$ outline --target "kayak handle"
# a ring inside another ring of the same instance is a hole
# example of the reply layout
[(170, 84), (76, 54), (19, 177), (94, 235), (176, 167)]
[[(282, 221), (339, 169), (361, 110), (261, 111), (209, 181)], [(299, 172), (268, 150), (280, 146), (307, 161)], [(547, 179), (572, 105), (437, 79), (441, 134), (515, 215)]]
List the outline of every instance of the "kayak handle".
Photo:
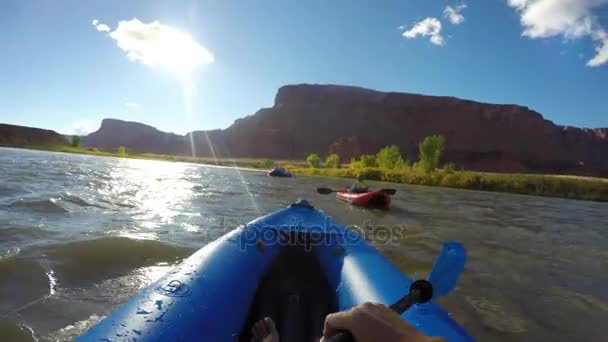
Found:
[[(389, 306), (390, 309), (400, 315), (409, 309), (413, 305), (428, 302), (433, 296), (433, 289), (432, 285), (429, 281), (422, 279), (413, 282), (410, 287), (408, 294), (404, 296), (394, 303)], [(352, 334), (348, 331), (342, 331), (327, 339), (327, 342), (354, 342), (355, 340)]]

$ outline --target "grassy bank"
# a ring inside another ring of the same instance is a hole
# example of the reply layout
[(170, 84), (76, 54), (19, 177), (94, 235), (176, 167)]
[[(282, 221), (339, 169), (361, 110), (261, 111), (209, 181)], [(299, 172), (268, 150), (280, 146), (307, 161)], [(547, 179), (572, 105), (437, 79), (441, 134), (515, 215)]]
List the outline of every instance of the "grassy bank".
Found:
[(21, 148), (53, 152), (58, 152), (79, 154), (99, 156), (123, 158), (166, 161), (194, 163), (198, 164), (222, 166), (254, 169), (269, 170), (277, 163), (294, 165), (294, 167), (305, 167), (305, 162), (286, 160), (278, 160), (278, 161), (266, 159), (244, 158), (238, 158), (234, 159), (226, 158), (197, 157), (170, 155), (155, 154), (123, 153), (114, 152), (92, 148), (65, 146), (48, 147), (30, 146), (22, 146), (18, 147), (12, 146), (0, 146), (1, 147)]
[(298, 175), (340, 177), (354, 179), (358, 173), (364, 175), (366, 179), (407, 184), (448, 187), (452, 188), (513, 193), (553, 197), (598, 201), (608, 201), (608, 180), (599, 178), (552, 175), (520, 174), (506, 174), (460, 171), (450, 171), (438, 170), (429, 174), (413, 168), (395, 170), (385, 170), (378, 168), (363, 168), (359, 169), (349, 168), (313, 168), (293, 166), (289, 168), (291, 172)]
[(195, 163), (209, 165), (215, 165), (233, 167), (269, 170), (273, 168), (276, 163), (293, 165), (296, 167), (304, 167), (306, 163), (302, 162), (289, 160), (276, 160), (249, 158), (237, 158), (233, 159), (227, 158), (194, 157), (166, 155), (150, 154), (140, 154), (138, 155), (134, 155), (136, 158), (149, 159)]

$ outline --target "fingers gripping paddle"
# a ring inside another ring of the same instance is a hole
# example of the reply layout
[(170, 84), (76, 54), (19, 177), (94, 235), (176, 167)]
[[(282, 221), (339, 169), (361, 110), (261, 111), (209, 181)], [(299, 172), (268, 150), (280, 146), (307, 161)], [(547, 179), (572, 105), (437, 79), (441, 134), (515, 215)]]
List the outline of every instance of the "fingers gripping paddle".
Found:
[[(457, 283), (464, 266), (466, 259), (466, 252), (464, 248), (460, 243), (454, 242), (443, 243), (442, 252), (436, 259), (432, 270), (427, 280), (417, 280), (412, 283), (409, 289), (409, 293), (394, 303), (390, 305), (390, 309), (400, 314), (408, 310), (412, 305), (424, 303), (434, 298), (446, 295), (454, 289)], [(355, 341), (351, 333), (347, 331), (343, 331), (333, 336), (326, 341), (331, 342), (350, 342)]]
[[(321, 188), (317, 188), (317, 192), (320, 194), (325, 194), (323, 195), (332, 194), (330, 193), (345, 191), (343, 190), (334, 190), (334, 189), (319, 187)], [(393, 195), (396, 193), (396, 189), (381, 189), (381, 191), (387, 193), (385, 194)]]

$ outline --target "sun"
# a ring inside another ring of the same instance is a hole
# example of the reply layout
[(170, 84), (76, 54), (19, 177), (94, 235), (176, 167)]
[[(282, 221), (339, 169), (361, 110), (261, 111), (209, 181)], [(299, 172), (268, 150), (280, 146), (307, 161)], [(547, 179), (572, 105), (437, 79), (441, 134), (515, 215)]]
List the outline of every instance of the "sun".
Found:
[(128, 58), (132, 61), (140, 62), (146, 65), (159, 67), (175, 73), (183, 80), (186, 88), (191, 88), (193, 73), (197, 68), (214, 62), (214, 56), (209, 50), (195, 40), (192, 35), (168, 25), (162, 24), (158, 21), (147, 23), (142, 22), (136, 18), (125, 21), (120, 21), (116, 29), (109, 33), (110, 37), (115, 40), (119, 48), (126, 52)]

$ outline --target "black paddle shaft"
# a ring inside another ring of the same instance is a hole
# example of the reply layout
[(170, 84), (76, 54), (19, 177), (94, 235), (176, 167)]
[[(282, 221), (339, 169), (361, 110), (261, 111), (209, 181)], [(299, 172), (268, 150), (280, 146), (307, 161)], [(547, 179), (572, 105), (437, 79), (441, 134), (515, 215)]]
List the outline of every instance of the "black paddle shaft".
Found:
[[(401, 314), (410, 308), (412, 305), (427, 302), (433, 297), (433, 288), (431, 283), (426, 280), (416, 280), (411, 285), (408, 294), (401, 298), (396, 302), (390, 305), (389, 308), (399, 314)], [(342, 331), (326, 340), (328, 342), (354, 342), (355, 340), (352, 334), (348, 331)]]

